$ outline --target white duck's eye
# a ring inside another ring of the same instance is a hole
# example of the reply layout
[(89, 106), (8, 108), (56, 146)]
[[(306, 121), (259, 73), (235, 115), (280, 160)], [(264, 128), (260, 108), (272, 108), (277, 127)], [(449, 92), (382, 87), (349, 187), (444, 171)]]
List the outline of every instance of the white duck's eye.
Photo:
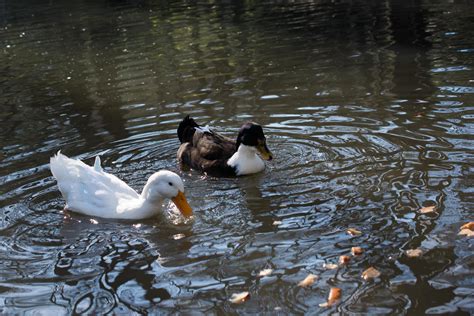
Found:
[(172, 182), (167, 183), (170, 185), (168, 186), (173, 186)]

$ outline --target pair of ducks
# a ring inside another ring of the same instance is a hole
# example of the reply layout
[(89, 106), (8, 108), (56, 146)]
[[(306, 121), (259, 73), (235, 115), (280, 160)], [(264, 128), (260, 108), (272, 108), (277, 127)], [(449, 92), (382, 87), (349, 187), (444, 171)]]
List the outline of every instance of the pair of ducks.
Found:
[[(66, 201), (65, 209), (90, 216), (106, 218), (123, 219), (143, 219), (153, 217), (162, 212), (162, 205), (165, 199), (171, 199), (184, 217), (189, 218), (193, 213), (184, 195), (184, 185), (182, 179), (174, 172), (162, 170), (151, 175), (140, 194), (114, 175), (104, 172), (98, 155), (95, 160), (94, 166), (89, 166), (79, 160), (69, 158), (59, 152), (50, 161), (51, 172), (57, 181), (59, 190)], [(272, 160), (272, 155), (267, 146), (265, 137), (261, 126), (254, 123), (247, 123), (242, 126), (235, 142), (228, 138), (214, 132), (207, 127), (201, 127), (191, 118), (187, 116), (180, 123), (177, 132), (181, 143), (177, 155), (181, 166), (186, 166), (214, 176), (240, 176), (256, 173), (264, 170), (265, 164), (257, 153), (267, 160)]]

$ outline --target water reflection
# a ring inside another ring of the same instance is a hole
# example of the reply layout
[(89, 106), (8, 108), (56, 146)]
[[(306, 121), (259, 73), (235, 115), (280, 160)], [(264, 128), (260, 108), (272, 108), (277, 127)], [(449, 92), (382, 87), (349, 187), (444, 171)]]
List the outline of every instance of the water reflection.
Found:
[[(456, 236), (458, 226), (472, 217), (472, 72), (474, 65), (470, 3), (462, 1), (396, 1), (356, 2), (298, 1), (234, 2), (230, 3), (121, 1), (59, 3), (22, 1), (6, 1), (0, 6), (1, 46), (0, 181), (0, 283), (1, 311), (5, 313), (188, 313), (332, 313), (472, 313), (472, 259), (469, 240)], [(48, 169), (49, 157), (60, 149), (91, 164), (94, 155), (101, 153), (104, 167), (140, 190), (149, 175), (162, 168), (180, 172), (197, 218), (192, 226), (175, 226), (156, 221), (132, 223), (97, 220), (75, 216), (64, 218), (63, 203)], [(231, 136), (246, 119), (262, 123), (275, 159), (262, 174), (240, 179), (220, 179), (179, 171), (175, 159), (177, 147), (176, 126), (186, 113)], [(353, 246), (362, 246), (366, 252), (346, 266), (330, 271), (322, 264), (337, 262), (339, 256), (348, 254)], [(325, 300), (330, 286), (342, 287), (343, 301), (327, 311), (316, 307)], [(365, 283), (359, 275), (370, 265), (382, 271), (381, 279)], [(238, 307), (227, 301), (232, 293), (249, 290), (252, 298)], [(320, 275), (313, 288), (303, 289), (295, 285), (309, 273)], [(420, 258), (408, 258), (403, 251), (419, 247), (426, 253)], [(420, 214), (419, 207), (436, 204), (434, 214)], [(270, 277), (259, 278), (257, 273), (266, 267), (275, 270)], [(362, 230), (360, 237), (345, 234), (347, 226)]]

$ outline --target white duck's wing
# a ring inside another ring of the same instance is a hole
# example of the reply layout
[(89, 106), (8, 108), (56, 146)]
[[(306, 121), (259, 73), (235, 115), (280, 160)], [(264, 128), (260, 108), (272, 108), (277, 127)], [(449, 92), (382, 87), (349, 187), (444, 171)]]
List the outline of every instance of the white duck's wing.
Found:
[(104, 217), (116, 217), (117, 209), (120, 202), (139, 199), (138, 193), (117, 177), (103, 171), (100, 165), (100, 159), (96, 158), (94, 167), (89, 166), (78, 160), (69, 158), (59, 153), (50, 159), (50, 167), (53, 175), (57, 181), (59, 189), (66, 201), (68, 209), (88, 215)]

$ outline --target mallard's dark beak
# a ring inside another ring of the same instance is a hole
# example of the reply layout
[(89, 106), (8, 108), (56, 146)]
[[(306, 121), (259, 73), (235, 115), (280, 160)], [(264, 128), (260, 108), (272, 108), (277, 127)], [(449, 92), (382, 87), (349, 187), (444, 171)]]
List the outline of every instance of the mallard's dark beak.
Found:
[(189, 205), (183, 192), (179, 191), (177, 196), (171, 199), (172, 201), (176, 206), (184, 217), (188, 218), (189, 217), (193, 215), (192, 209)]
[(268, 148), (266, 144), (266, 140), (262, 139), (264, 140), (258, 140), (257, 150), (264, 160), (272, 160), (273, 158), (272, 154)]

